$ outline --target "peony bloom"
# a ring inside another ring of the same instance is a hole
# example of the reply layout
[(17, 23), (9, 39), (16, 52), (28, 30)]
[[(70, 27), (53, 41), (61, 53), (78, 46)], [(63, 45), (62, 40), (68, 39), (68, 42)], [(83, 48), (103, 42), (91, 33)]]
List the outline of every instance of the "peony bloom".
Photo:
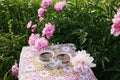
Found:
[(17, 78), (19, 70), (18, 65), (15, 61), (15, 63), (12, 67), (11, 71), (12, 71), (13, 76), (16, 76)]
[(42, 18), (41, 16), (39, 19), (40, 22), (43, 22), (44, 20), (43, 16)]
[(36, 39), (40, 38), (39, 37), (39, 34), (33, 34), (33, 32), (29, 38), (28, 42), (30, 46), (34, 46), (35, 44)]
[(52, 37), (55, 30), (55, 25), (53, 25), (50, 23), (46, 24), (45, 23), (45, 27), (42, 32), (42, 36), (46, 36), (47, 39), (50, 39)]
[(120, 21), (120, 14), (118, 15), (114, 15), (117, 16), (112, 19), (113, 23), (119, 23)]
[(113, 34), (115, 36), (119, 36), (120, 34), (120, 22), (118, 23), (114, 23), (112, 26), (111, 30), (111, 34)]
[(32, 25), (32, 21), (29, 21), (27, 25), (27, 28), (30, 28)]
[(37, 24), (35, 24), (30, 28), (32, 28), (32, 32), (35, 32), (37, 28)]
[(115, 14), (113, 20), (112, 18), (113, 24), (111, 28), (111, 34), (113, 34), (115, 36), (119, 36), (120, 34), (120, 9), (118, 9), (117, 12), (117, 14)]
[(46, 9), (52, 4), (52, 0), (42, 0), (41, 7), (45, 9)]
[(112, 18), (113, 23), (120, 23), (120, 9), (118, 9), (117, 12), (117, 14), (115, 14), (113, 20)]
[(83, 51), (78, 51), (78, 53), (71, 61), (74, 67), (73, 66), (74, 71), (78, 72), (82, 71), (80, 72), (83, 72), (90, 68), (91, 67), (95, 67), (97, 65), (93, 63), (92, 63), (94, 59), (92, 58), (94, 57), (90, 57), (90, 54), (87, 54), (85, 50), (81, 50)]
[(57, 3), (56, 3), (54, 7), (54, 8), (56, 11), (60, 11), (63, 10), (66, 5), (66, 1), (62, 1)]
[(43, 37), (36, 39), (35, 43), (35, 47), (38, 51), (45, 50), (48, 46), (48, 40)]
[(38, 11), (38, 15), (39, 17), (43, 17), (45, 12), (45, 9), (41, 8), (39, 8)]

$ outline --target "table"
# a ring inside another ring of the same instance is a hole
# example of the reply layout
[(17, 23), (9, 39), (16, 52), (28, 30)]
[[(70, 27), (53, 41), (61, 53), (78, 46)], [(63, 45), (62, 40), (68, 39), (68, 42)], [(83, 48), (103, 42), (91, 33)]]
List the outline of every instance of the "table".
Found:
[(28, 46), (24, 47), (23, 47), (21, 52), (19, 66), (19, 74), (18, 76), (19, 80), (97, 80), (93, 73), (91, 69), (90, 69), (86, 72), (82, 73), (78, 73), (74, 72), (72, 68), (68, 66), (68, 67), (61, 69), (57, 70), (59, 69), (53, 69), (53, 70), (46, 68), (42, 65), (41, 66), (41, 62), (38, 56), (38, 52), (30, 47)]

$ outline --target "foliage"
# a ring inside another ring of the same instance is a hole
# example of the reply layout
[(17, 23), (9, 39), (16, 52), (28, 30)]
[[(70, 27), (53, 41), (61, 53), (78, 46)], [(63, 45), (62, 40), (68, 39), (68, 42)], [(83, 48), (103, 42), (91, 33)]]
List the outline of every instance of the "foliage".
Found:
[[(110, 31), (112, 23), (112, 19), (116, 11), (119, 6), (119, 0), (66, 0), (68, 1), (68, 5), (67, 6), (64, 10), (60, 12), (56, 12), (53, 8), (54, 5), (51, 6), (45, 14), (45, 21), (42, 23), (38, 23), (39, 27), (37, 31), (38, 33), (41, 32), (42, 28), (44, 27), (44, 23), (46, 23), (49, 21), (55, 24), (56, 26), (56, 30), (54, 35), (51, 41), (49, 42), (54, 43), (58, 43), (56, 42), (63, 43), (70, 42), (75, 44), (77, 47), (77, 49), (84, 49), (88, 51), (95, 58), (95, 62), (97, 65), (97, 67), (93, 69), (94, 72), (98, 80), (120, 80), (120, 56), (119, 52), (120, 48), (120, 37), (115, 37), (111, 35), (110, 36)], [(12, 0), (0, 0), (0, 11), (1, 9), (0, 16), (0, 67), (0, 80), (4, 78), (4, 80), (13, 80), (13, 78), (10, 73), (10, 71), (11, 67), (15, 60), (19, 60), (19, 58), (22, 47), (28, 45), (27, 41), (29, 36), (32, 32), (26, 29), (26, 25), (29, 20), (35, 21), (34, 23), (38, 22), (37, 10), (39, 7), (40, 0), (36, 0), (36, 2), (32, 2), (32, 0), (30, 2), (27, 0), (16, 1)]]

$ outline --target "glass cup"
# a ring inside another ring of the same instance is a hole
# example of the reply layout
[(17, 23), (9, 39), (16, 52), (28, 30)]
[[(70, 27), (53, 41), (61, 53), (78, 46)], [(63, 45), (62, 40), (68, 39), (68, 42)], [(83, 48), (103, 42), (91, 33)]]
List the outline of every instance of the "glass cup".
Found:
[(70, 63), (71, 55), (70, 57), (69, 53), (61, 52), (57, 54), (56, 57), (56, 58), (62, 62), (62, 65), (61, 66), (63, 67), (69, 64)]
[(47, 64), (51, 62), (51, 60), (54, 56), (54, 52), (52, 51), (44, 51), (39, 54), (39, 58), (43, 64)]

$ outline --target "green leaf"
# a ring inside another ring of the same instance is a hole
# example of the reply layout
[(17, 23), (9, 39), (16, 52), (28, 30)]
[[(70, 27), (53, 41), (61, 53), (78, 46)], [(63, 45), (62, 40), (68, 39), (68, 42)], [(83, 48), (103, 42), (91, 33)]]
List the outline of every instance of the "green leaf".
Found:
[(10, 70), (4, 74), (3, 80), (9, 80), (8, 76), (10, 75), (8, 75), (10, 72)]

